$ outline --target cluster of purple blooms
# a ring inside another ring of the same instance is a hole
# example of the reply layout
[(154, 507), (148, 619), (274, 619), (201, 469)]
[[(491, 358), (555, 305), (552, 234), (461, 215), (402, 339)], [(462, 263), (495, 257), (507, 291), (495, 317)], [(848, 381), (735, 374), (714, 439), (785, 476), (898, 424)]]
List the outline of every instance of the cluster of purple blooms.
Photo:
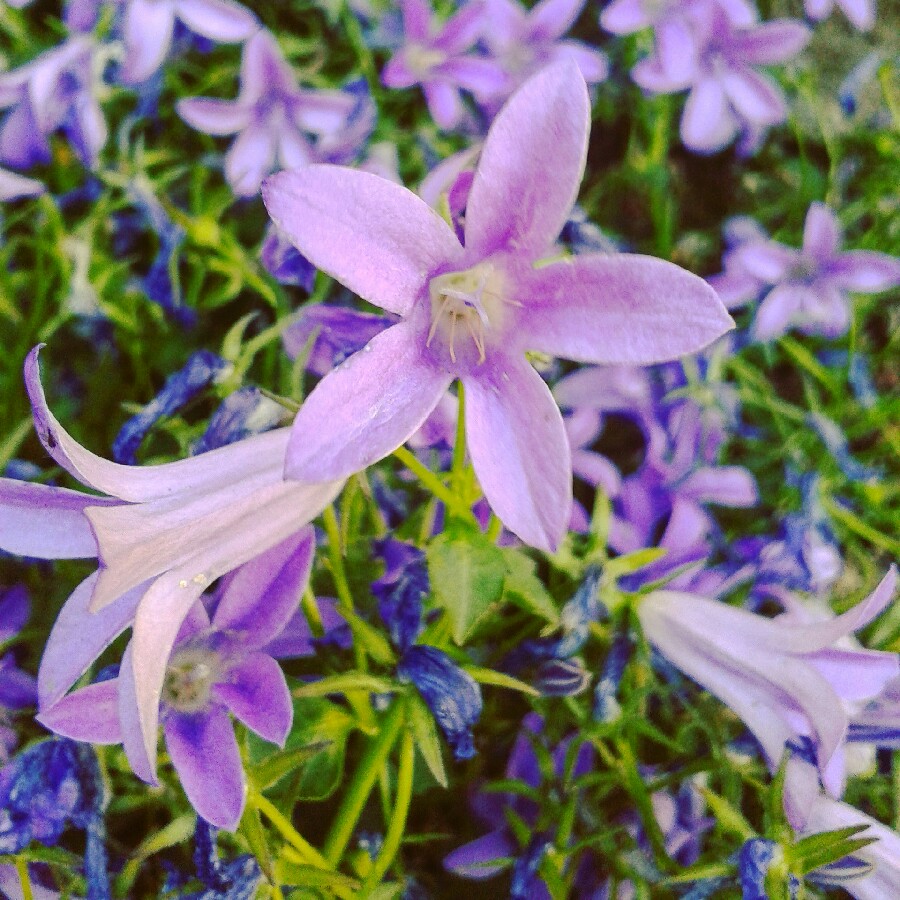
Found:
[[(524, 685), (545, 698), (577, 696), (593, 685), (592, 722), (611, 724), (622, 714), (616, 695), (642, 633), (661, 678), (688, 677), (727, 705), (755, 739), (767, 768), (783, 777), (784, 816), (798, 838), (861, 824), (876, 841), (854, 853), (844, 886), (856, 898), (885, 898), (900, 893), (900, 836), (841, 800), (859, 748), (900, 745), (900, 662), (896, 653), (865, 649), (851, 637), (885, 610), (897, 592), (894, 566), (863, 601), (837, 617), (826, 602), (842, 560), (810, 485), (801, 511), (785, 519), (781, 533), (728, 546), (711, 508), (752, 509), (761, 493), (749, 469), (723, 461), (741, 406), (719, 363), (735, 351), (730, 310), (757, 302), (749, 337), (767, 343), (791, 330), (835, 339), (851, 327), (853, 293), (879, 292), (900, 285), (900, 261), (872, 250), (842, 250), (839, 217), (821, 202), (809, 207), (801, 250), (776, 242), (747, 219), (731, 223), (722, 273), (707, 281), (663, 260), (566, 240), (588, 155), (592, 86), (610, 74), (603, 52), (565, 36), (584, 11), (584, 0), (543, 0), (529, 10), (512, 0), (470, 0), (442, 23), (424, 1), (406, 0), (381, 82), (390, 89), (421, 85), (432, 119), (444, 130), (472, 125), (469, 94), (490, 126), (479, 141), (434, 169), (416, 194), (399, 184), (396, 163), (366, 147), (377, 121), (373, 98), (360, 82), (329, 90), (301, 87), (272, 33), (231, 0), (72, 0), (66, 8), (67, 41), (0, 79), (0, 161), (18, 169), (49, 161), (60, 129), (86, 167), (97, 168), (108, 137), (101, 104), (110, 76), (148, 96), (181, 26), (212, 41), (243, 44), (238, 98), (181, 98), (177, 114), (195, 130), (232, 139), (223, 170), (235, 197), (261, 198), (272, 221), (260, 254), (276, 279), (310, 290), (319, 270), (383, 313), (327, 304), (306, 306), (281, 330), (286, 354), (318, 381), (287, 428), (284, 407), (250, 387), (225, 399), (186, 459), (152, 466), (135, 465), (140, 445), (158, 422), (231, 374), (231, 364), (211, 353), (197, 353), (121, 431), (110, 462), (79, 444), (52, 414), (42, 387), (36, 346), (24, 362), (36, 433), (48, 455), (86, 490), (0, 477), (0, 551), (36, 560), (97, 559), (97, 569), (72, 591), (54, 624), (35, 680), (18, 668), (14, 644), (28, 616), (28, 594), (18, 585), (0, 595), (0, 853), (17, 853), (33, 840), (53, 845), (70, 825), (86, 831), (85, 873), (90, 897), (109, 897), (102, 827), (106, 798), (92, 745), (121, 745), (136, 776), (157, 785), (157, 735), (198, 818), (198, 870), (214, 896), (222, 879), (252, 893), (262, 876), (253, 860), (217, 863), (212, 828), (237, 829), (251, 789), (234, 721), (282, 748), (293, 726), (294, 696), (281, 661), (312, 657), (326, 644), (358, 653), (376, 628), (347, 604), (311, 593), (317, 537), (313, 522), (359, 474), (399, 451), (407, 484), (436, 460), (439, 503), (425, 540), (455, 522), (507, 549), (565, 553), (570, 531), (594, 537), (605, 499), (605, 543), (620, 558), (646, 556), (611, 589), (595, 560), (577, 571), (579, 585), (552, 625), (508, 654), (494, 683)], [(614, 35), (653, 28), (652, 50), (631, 73), (649, 93), (689, 92), (680, 126), (683, 143), (699, 153), (755, 148), (788, 114), (783, 92), (759, 67), (785, 62), (806, 46), (810, 28), (796, 20), (762, 22), (746, 0), (613, 0), (599, 20)], [(559, 837), (541, 793), (572, 817), (601, 760), (583, 734), (555, 736), (551, 723), (532, 711), (522, 721), (504, 776), (517, 791), (476, 793), (471, 804), (490, 832), (446, 856), (445, 867), (463, 878), (490, 878), (509, 868), (512, 898), (551, 897), (545, 860), (572, 848), (561, 869), (580, 898), (627, 896), (631, 886), (608, 873), (596, 848)], [(375, 549), (385, 573), (369, 586), (389, 639), (378, 644), (390, 691), (363, 691), (396, 711), (416, 692), (459, 762), (475, 756), (484, 703), (476, 667), (432, 625), (428, 559), (416, 546), (386, 536)], [(653, 822), (628, 812), (618, 825), (648, 857), (654, 830), (671, 860), (691, 866), (712, 826), (699, 781), (688, 778), (649, 796)], [(746, 897), (759, 896), (781, 849), (769, 840), (749, 838), (738, 855), (736, 877)], [(640, 461), (624, 472), (597, 445), (625, 418), (640, 435)], [(38, 722), (58, 736), (15, 754), (14, 714), (36, 703)], [(611, 638), (596, 678), (585, 661), (595, 625), (606, 618)], [(1, 198), (37, 195), (41, 183), (3, 171)], [(404, 501), (381, 494), (372, 475), (373, 506), (388, 525)], [(854, 26), (872, 27), (870, 3), (839, 2)], [(467, 460), (481, 492), (446, 490)], [(130, 639), (113, 669), (98, 665), (129, 629)], [(824, 443), (845, 460), (847, 448), (819, 421)], [(822, 20), (833, 4), (807, 1), (808, 17)], [(169, 228), (151, 201), (148, 216), (159, 233)], [(549, 358), (579, 364), (558, 379)], [(103, 13), (112, 24), (102, 38), (94, 34)], [(178, 241), (162, 249), (164, 268)], [(831, 866), (811, 876), (837, 878)]]

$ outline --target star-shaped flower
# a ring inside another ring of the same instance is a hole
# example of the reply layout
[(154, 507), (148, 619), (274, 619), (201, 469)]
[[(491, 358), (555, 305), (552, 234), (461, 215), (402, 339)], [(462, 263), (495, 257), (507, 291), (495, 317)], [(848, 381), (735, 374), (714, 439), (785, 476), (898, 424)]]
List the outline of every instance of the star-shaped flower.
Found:
[(528, 81), (501, 111), (487, 136), (467, 204), (464, 246), (444, 219), (412, 192), (376, 176), (346, 168), (318, 165), (276, 175), (264, 183), (263, 196), (272, 218), (309, 260), (370, 302), (403, 317), (321, 381), (297, 415), (287, 455), (286, 476), (304, 482), (323, 481), (358, 471), (392, 452), (421, 426), (455, 378), (464, 384), (467, 446), (480, 483), (493, 510), (518, 537), (539, 548), (555, 548), (569, 521), (572, 494), (570, 453), (562, 418), (545, 383), (524, 356), (531, 349), (584, 362), (648, 364), (696, 351), (732, 327), (731, 319), (710, 287), (697, 277), (663, 260), (634, 255), (587, 255), (535, 266), (548, 255), (575, 201), (586, 157), (591, 112), (585, 81), (574, 63), (569, 60), (549, 67)]

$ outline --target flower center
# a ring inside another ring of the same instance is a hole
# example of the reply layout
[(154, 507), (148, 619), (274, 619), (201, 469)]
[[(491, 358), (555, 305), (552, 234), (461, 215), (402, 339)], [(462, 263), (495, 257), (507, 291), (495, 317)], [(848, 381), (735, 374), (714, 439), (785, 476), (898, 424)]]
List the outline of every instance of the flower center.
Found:
[(175, 653), (167, 669), (163, 687), (162, 698), (164, 703), (182, 713), (194, 713), (202, 711), (208, 705), (212, 687), (218, 679), (221, 659), (216, 652), (206, 647), (188, 647)]
[(405, 60), (410, 70), (419, 80), (423, 80), (436, 68), (446, 61), (448, 55), (440, 50), (425, 45), (413, 44), (405, 49)]
[(478, 364), (486, 360), (486, 342), (492, 330), (496, 330), (502, 319), (502, 304), (521, 305), (503, 295), (502, 274), (489, 263), (483, 262), (465, 271), (448, 273), (434, 277), (429, 284), (432, 322), (425, 345), (429, 347), (439, 330), (447, 345), (451, 362), (457, 363), (456, 341), (458, 336), (470, 339), (478, 352)]

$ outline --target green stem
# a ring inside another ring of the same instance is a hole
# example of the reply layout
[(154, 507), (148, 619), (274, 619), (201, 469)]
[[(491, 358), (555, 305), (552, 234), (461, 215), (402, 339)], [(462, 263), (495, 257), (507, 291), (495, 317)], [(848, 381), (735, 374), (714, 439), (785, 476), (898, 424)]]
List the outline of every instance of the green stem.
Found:
[(26, 858), (18, 854), (15, 858), (15, 865), (22, 890), (23, 900), (34, 900), (33, 892), (28, 870)]
[(465, 413), (465, 399), (464, 386), (460, 380), (458, 384), (458, 411), (455, 438), (452, 461), (452, 483), (456, 495), (460, 492), (462, 478), (466, 454)]
[(414, 768), (414, 742), (411, 730), (407, 729), (404, 733), (401, 743), (395, 802), (393, 811), (381, 849), (363, 885), (359, 896), (361, 900), (367, 897), (380, 882), (394, 860), (401, 845), (412, 795)]
[(413, 453), (405, 447), (401, 446), (394, 451), (394, 455), (409, 469), (417, 476), (424, 487), (445, 504), (452, 513), (465, 517), (472, 518), (471, 513), (460, 501), (458, 497), (442, 482), (440, 478), (418, 460)]
[(334, 869), (320, 852), (312, 846), (293, 826), (289, 819), (285, 816), (266, 798), (262, 794), (252, 793), (249, 798), (250, 805), (267, 818), (288, 844), (298, 851), (304, 862), (314, 867), (329, 871)]
[(335, 866), (341, 858), (351, 838), (374, 785), (397, 739), (405, 718), (406, 704), (403, 699), (396, 699), (382, 724), (380, 732), (372, 741), (359, 763), (325, 843), (323, 853), (330, 865)]

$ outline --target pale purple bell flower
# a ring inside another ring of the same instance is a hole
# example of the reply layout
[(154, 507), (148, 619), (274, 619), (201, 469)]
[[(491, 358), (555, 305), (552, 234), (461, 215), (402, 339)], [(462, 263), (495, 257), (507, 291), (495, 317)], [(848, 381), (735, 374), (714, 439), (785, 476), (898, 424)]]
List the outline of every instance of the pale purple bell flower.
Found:
[[(168, 752), (191, 804), (208, 823), (231, 830), (236, 828), (243, 809), (246, 783), (240, 752), (234, 736), (229, 714), (268, 741), (283, 746), (291, 726), (294, 708), (285, 678), (270, 648), (297, 615), (297, 601), (308, 580), (315, 544), (313, 529), (309, 526), (232, 572), (222, 582), (207, 606), (197, 600), (183, 621), (169, 653), (157, 703)], [(146, 781), (156, 781), (146, 766), (144, 737), (136, 707), (135, 684), (128, 667), (134, 651), (131, 643), (125, 649), (120, 676), (75, 690), (41, 712), (39, 719), (47, 728), (71, 738), (100, 744), (122, 742), (135, 772)], [(87, 613), (82, 624), (85, 629), (96, 627)]]
[(116, 636), (132, 625), (132, 654), (122, 674), (135, 684), (137, 714), (145, 742), (142, 774), (153, 780), (159, 700), (168, 658), (180, 628), (191, 607), (213, 581), (300, 532), (340, 491), (341, 481), (307, 486), (282, 480), (289, 428), (278, 429), (185, 460), (154, 466), (122, 466), (98, 457), (76, 442), (50, 412), (40, 382), (36, 347), (27, 358), (25, 371), (38, 437), (57, 464), (100, 495), (0, 478), (0, 550), (42, 559), (97, 558), (100, 566), (71, 593), (53, 626), (38, 674), (39, 703), (44, 710), (58, 701)]
[(421, 84), (431, 116), (442, 129), (453, 129), (459, 125), (465, 113), (462, 91), (489, 98), (509, 89), (510, 79), (499, 62), (476, 54), (475, 44), (483, 37), (486, 24), (486, 9), (483, 0), (471, 0), (463, 5), (445, 22), (437, 23), (427, 0), (401, 0), (405, 43), (396, 52), (382, 72), (382, 83), (389, 88), (407, 88)]
[[(241, 65), (241, 86), (238, 98), (232, 101), (203, 97), (181, 99), (177, 105), (178, 114), (193, 128), (215, 136), (237, 135), (225, 158), (225, 176), (237, 196), (256, 196), (263, 178), (275, 169), (300, 167), (314, 161), (345, 161), (364, 140), (370, 127), (368, 110), (371, 106), (369, 99), (341, 90), (313, 90), (300, 88), (273, 35), (261, 28), (245, 45)], [(364, 126), (360, 135), (353, 128), (360, 123)], [(346, 132), (352, 132), (352, 140), (348, 141)]]
[(35, 197), (44, 193), (46, 189), (43, 183), (34, 179), (27, 178), (4, 169), (0, 169), (0, 202), (6, 202), (28, 197)]
[(70, 37), (57, 47), (43, 53), (30, 62), (13, 70), (0, 74), (0, 108), (10, 108), (0, 128), (0, 161), (14, 167), (25, 168), (51, 160), (50, 136), (60, 129), (64, 132), (80, 160), (88, 168), (96, 168), (108, 135), (108, 130), (97, 96), (102, 74), (98, 69), (102, 64), (97, 44), (88, 36), (78, 35)]
[(567, 526), (571, 509), (571, 461), (563, 420), (546, 384), (524, 356), (527, 349), (586, 362), (641, 365), (699, 350), (733, 325), (720, 301), (704, 281), (663, 260), (633, 255), (586, 255), (534, 266), (550, 253), (573, 205), (585, 165), (590, 115), (586, 84), (574, 63), (569, 60), (546, 68), (520, 88), (496, 118), (486, 139), (466, 205), (465, 246), (444, 219), (414, 194), (386, 180), (347, 168), (315, 165), (271, 177), (262, 190), (271, 217), (309, 260), (370, 302), (403, 317), (320, 381), (298, 413), (286, 466), (286, 477), (312, 483), (358, 471), (387, 455), (416, 432), (457, 377), (465, 387), (467, 445), (479, 482), (494, 512), (521, 540), (545, 550), (556, 546)]

